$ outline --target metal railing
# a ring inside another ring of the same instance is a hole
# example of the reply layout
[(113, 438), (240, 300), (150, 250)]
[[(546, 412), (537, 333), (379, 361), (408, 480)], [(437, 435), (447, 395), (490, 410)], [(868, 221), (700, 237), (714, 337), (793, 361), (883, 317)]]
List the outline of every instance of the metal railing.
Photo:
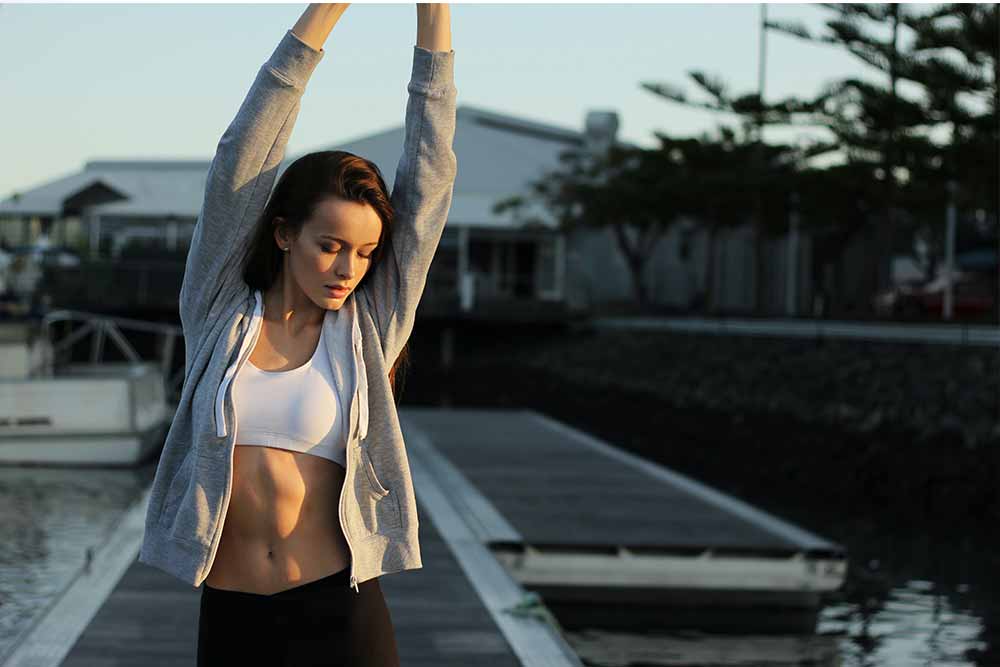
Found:
[(58, 296), (58, 303), (68, 308), (87, 308), (89, 304), (99, 303), (104, 308), (126, 311), (130, 309), (153, 309), (176, 312), (177, 298), (183, 277), (184, 261), (147, 259), (105, 260), (87, 260), (76, 267), (48, 267), (34, 290)]
[[(177, 338), (183, 335), (182, 327), (175, 325), (73, 310), (61, 309), (49, 312), (41, 320), (42, 337), (51, 347), (51, 355), (43, 355), (43, 359), (29, 370), (29, 376), (41, 375), (52, 376), (63, 355), (69, 355), (78, 342), (90, 335), (89, 363), (100, 364), (104, 355), (105, 343), (109, 338), (129, 363), (145, 363), (142, 358), (123, 333), (123, 330), (157, 333), (158, 363), (162, 372), (165, 394), (172, 403), (179, 399), (184, 376), (184, 365), (171, 374)], [(84, 322), (81, 326), (58, 341), (52, 341), (52, 335), (56, 324), (63, 322)]]
[(626, 318), (605, 317), (592, 320), (588, 325), (598, 328), (625, 328), (639, 330), (666, 330), (733, 335), (754, 335), (780, 337), (842, 339), (979, 346), (1000, 346), (1000, 327), (987, 325), (959, 324), (885, 324), (827, 320), (762, 319), (642, 317)]

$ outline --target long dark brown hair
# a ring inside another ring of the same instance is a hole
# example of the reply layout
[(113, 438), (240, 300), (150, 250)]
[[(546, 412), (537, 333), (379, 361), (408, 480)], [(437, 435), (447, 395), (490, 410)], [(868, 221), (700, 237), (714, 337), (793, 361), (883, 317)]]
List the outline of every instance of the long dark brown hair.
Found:
[[(380, 218), (382, 225), (378, 244), (372, 255), (368, 270), (356, 287), (355, 291), (365, 283), (378, 264), (385, 248), (390, 239), (394, 212), (384, 180), (378, 167), (371, 161), (346, 151), (320, 151), (304, 155), (289, 165), (279, 178), (261, 215), (258, 219), (243, 265), (243, 278), (250, 287), (265, 292), (280, 278), (284, 253), (278, 248), (273, 235), (275, 219), (281, 217), (285, 222), (285, 228), (290, 235), (297, 235), (320, 202), (331, 197), (370, 205)], [(408, 341), (396, 359), (391, 361), (388, 377), (395, 401), (399, 402), (400, 393), (397, 389), (397, 370), (403, 365), (403, 380), (408, 363)]]

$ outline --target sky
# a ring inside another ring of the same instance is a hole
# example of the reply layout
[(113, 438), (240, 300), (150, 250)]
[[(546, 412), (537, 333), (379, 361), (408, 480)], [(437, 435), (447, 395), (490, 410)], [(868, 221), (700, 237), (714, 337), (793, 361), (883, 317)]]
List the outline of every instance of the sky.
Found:
[[(209, 159), (260, 68), (307, 4), (23, 4), (0, 4), (0, 119), (0, 147), (6, 159), (0, 162), (0, 199), (83, 169), (85, 161), (97, 159)], [(677, 136), (696, 134), (736, 120), (734, 116), (685, 107), (643, 90), (640, 81), (671, 82), (701, 100), (687, 73), (698, 68), (725, 80), (734, 93), (753, 93), (758, 87), (760, 4), (460, 4), (452, 4), (451, 20), (458, 102), (581, 131), (588, 110), (613, 110), (619, 114), (619, 138), (650, 147), (656, 145), (654, 130)], [(324, 44), (325, 55), (309, 81), (286, 155), (318, 149), (401, 125), (416, 33), (415, 5), (409, 4), (351, 4)], [(767, 36), (765, 99), (815, 95), (826, 82), (848, 75), (878, 76), (842, 49), (803, 41), (771, 31)], [(832, 13), (817, 4), (768, 4), (768, 19), (799, 20), (818, 33)], [(788, 140), (809, 130), (799, 128), (768, 128), (768, 140)]]

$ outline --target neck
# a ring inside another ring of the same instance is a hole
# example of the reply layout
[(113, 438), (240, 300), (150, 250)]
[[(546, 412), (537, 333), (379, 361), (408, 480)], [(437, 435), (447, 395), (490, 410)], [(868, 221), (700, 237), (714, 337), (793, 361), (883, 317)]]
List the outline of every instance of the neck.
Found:
[(266, 320), (279, 324), (289, 335), (294, 336), (306, 329), (317, 327), (322, 324), (326, 309), (317, 306), (298, 286), (279, 279), (270, 289), (263, 293), (264, 316)]

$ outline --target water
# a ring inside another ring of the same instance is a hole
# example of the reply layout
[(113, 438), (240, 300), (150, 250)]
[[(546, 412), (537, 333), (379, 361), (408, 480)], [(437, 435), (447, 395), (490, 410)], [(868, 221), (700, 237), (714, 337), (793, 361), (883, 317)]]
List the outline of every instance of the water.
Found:
[[(611, 667), (738, 665), (744, 667), (810, 665), (857, 667), (1000, 667), (1000, 538), (988, 506), (970, 509), (957, 493), (971, 482), (944, 485), (932, 496), (916, 485), (922, 471), (906, 442), (855, 441), (822, 429), (799, 430), (791, 424), (748, 420), (735, 430), (720, 415), (678, 413), (656, 397), (605, 386), (596, 380), (589, 385), (518, 363), (521, 347), (512, 351), (496, 342), (472, 352), (469, 340), (447, 373), (433, 365), (437, 350), (432, 345), (416, 346), (413, 355), (425, 364), (407, 379), (406, 403), (432, 406), (532, 408), (651, 460), (656, 460), (848, 548), (848, 579), (840, 591), (824, 598), (811, 633), (762, 635), (671, 626), (669, 614), (658, 628), (622, 623), (619, 610), (606, 609), (606, 620), (579, 627), (552, 605), (567, 640), (588, 666)], [(881, 461), (891, 462), (882, 474)]]
[[(831, 536), (849, 549), (850, 565), (844, 587), (824, 599), (812, 632), (765, 635), (672, 627), (670, 613), (665, 614), (660, 628), (654, 622), (622, 632), (607, 624), (572, 625), (555, 609), (567, 639), (588, 666), (600, 667), (631, 667), (661, 665), (694, 667), (705, 665), (760, 666), (821, 665), (852, 667), (993, 667), (1000, 664), (998, 625), (1000, 618), (1000, 584), (996, 575), (1000, 562), (994, 541), (987, 534), (945, 535), (894, 533), (868, 521), (836, 521), (828, 516), (818, 516), (812, 522), (828, 526), (823, 535)], [(802, 524), (808, 508), (794, 519)]]
[(984, 638), (985, 624), (964, 598), (969, 591), (968, 585), (960, 591), (938, 591), (934, 581), (910, 580), (890, 590), (887, 598), (870, 606), (863, 603), (832, 605), (823, 609), (818, 633), (835, 632), (843, 636), (838, 645), (843, 666), (877, 665), (925, 665), (939, 667), (963, 667), (981, 664), (974, 656), (986, 650), (989, 644)]
[(823, 665), (848, 667), (885, 666), (967, 667), (998, 664), (986, 653), (989, 646), (987, 626), (969, 598), (971, 586), (955, 591), (940, 591), (933, 581), (910, 580), (892, 588), (884, 598), (845, 603), (831, 603), (822, 608), (815, 633), (798, 635), (711, 634), (694, 630), (625, 632), (604, 630), (596, 627), (567, 630), (564, 636), (586, 665), (597, 667), (630, 667), (653, 665), (692, 667), (696, 665), (759, 666)]
[[(831, 530), (851, 551), (851, 569), (843, 592), (823, 606), (813, 635), (769, 635), (711, 634), (694, 629), (666, 631), (649, 628), (628, 632), (593, 627), (567, 628), (565, 636), (587, 665), (607, 667), (722, 665), (799, 665), (976, 667), (998, 665), (996, 626), (1000, 616), (1000, 584), (995, 576), (998, 563), (994, 551), (976, 542), (883, 534), (874, 540), (869, 527), (831, 525)], [(70, 583), (85, 562), (86, 550), (104, 544), (123, 512), (151, 482), (156, 464), (150, 463), (136, 469), (55, 469), (24, 467), (0, 467), (0, 657)]]
[(71, 583), (86, 561), (88, 547), (95, 551), (106, 542), (125, 510), (137, 499), (152, 480), (155, 469), (155, 461), (133, 469), (57, 468), (22, 466), (0, 467), (0, 658), (12, 650), (18, 637), (30, 629), (46, 610)]
[[(731, 441), (731, 433), (710, 434), (708, 441), (727, 445), (709, 458), (724, 456), (727, 465), (694, 476), (848, 547), (850, 566), (845, 587), (823, 603), (813, 633), (766, 635), (708, 633), (700, 629), (634, 628), (626, 632), (609, 627), (571, 627), (564, 624), (566, 638), (588, 666), (609, 667), (732, 665), (737, 666), (834, 665), (848, 667), (992, 667), (1000, 664), (1000, 580), (995, 518), (966, 516), (965, 527), (948, 530), (923, 524), (921, 517), (879, 513), (870, 507), (871, 489), (849, 475), (836, 476), (837, 498), (825, 499), (801, 491), (819, 479), (805, 456), (798, 461), (789, 456), (798, 446), (818, 454), (826, 444), (815, 441), (815, 432), (800, 441), (788, 433), (788, 452), (757, 452), (750, 443)], [(122, 513), (152, 481), (155, 462), (136, 469), (107, 470), (95, 469), (0, 468), (0, 657), (68, 585), (85, 561), (86, 549), (103, 545)], [(404, 394), (408, 404), (531, 407), (651, 458), (649, 423), (659, 406), (607, 392), (592, 397), (580, 386), (571, 391), (521, 367), (512, 373), (508, 362), (505, 373), (497, 364), (455, 373), (443, 384), (434, 368), (411, 376)], [(748, 452), (749, 458), (781, 463), (792, 472), (787, 489), (780, 488), (758, 468), (749, 475), (739, 453)], [(700, 451), (695, 447), (668, 452), (676, 458)], [(656, 433), (669, 432), (669, 424), (654, 431), (653, 445), (663, 444)], [(866, 502), (849, 507), (852, 497)], [(894, 474), (907, 474), (902, 464)], [(711, 423), (699, 420), (701, 430)]]

